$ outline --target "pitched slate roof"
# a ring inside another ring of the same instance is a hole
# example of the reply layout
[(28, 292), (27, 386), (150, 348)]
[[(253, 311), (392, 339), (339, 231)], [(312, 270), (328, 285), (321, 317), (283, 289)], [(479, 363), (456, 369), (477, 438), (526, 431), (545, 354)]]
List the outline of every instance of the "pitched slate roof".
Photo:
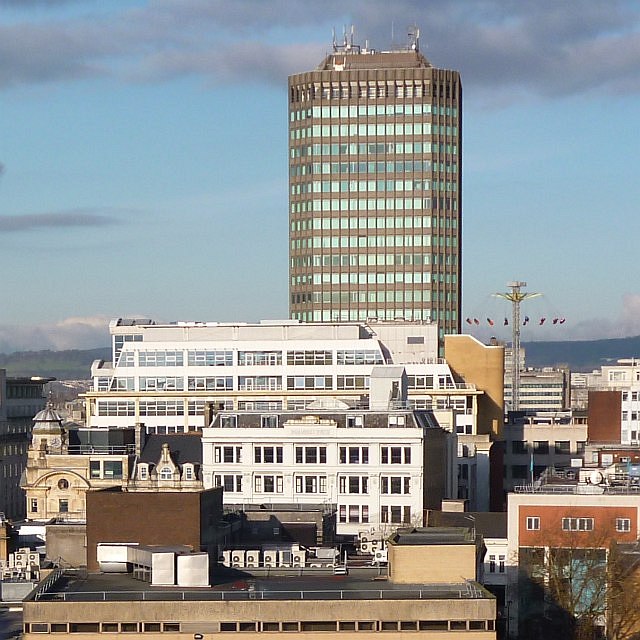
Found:
[(176, 464), (181, 465), (185, 463), (202, 464), (202, 451), (201, 434), (173, 434), (169, 435), (159, 434), (149, 434), (140, 456), (140, 462), (157, 464), (161, 457), (162, 449), (162, 444), (168, 444), (172, 459)]

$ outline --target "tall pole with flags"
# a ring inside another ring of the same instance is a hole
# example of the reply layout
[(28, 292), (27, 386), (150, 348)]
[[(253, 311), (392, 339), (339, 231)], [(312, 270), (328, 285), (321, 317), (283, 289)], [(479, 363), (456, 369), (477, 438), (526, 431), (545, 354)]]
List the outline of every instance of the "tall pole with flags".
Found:
[(527, 299), (540, 296), (540, 293), (527, 293), (522, 291), (522, 287), (526, 287), (527, 283), (520, 281), (514, 281), (506, 284), (510, 291), (503, 293), (496, 293), (495, 295), (511, 302), (512, 306), (512, 397), (511, 409), (515, 411), (519, 410), (520, 403), (519, 394), (521, 365), (520, 350), (520, 303)]

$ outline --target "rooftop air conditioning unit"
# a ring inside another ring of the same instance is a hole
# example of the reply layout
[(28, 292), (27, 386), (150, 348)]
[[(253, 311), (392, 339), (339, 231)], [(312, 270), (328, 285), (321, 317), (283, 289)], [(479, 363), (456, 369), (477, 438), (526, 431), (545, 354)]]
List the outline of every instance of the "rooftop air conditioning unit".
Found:
[(231, 557), (232, 561), (232, 567), (236, 568), (245, 567), (245, 550), (234, 550)]
[(379, 550), (375, 552), (374, 557), (374, 562), (380, 563), (383, 562), (387, 562), (388, 560), (388, 553), (386, 549), (384, 550)]
[(260, 550), (250, 550), (246, 552), (246, 564), (245, 566), (253, 568), (258, 568), (260, 561)]
[(372, 553), (372, 545), (373, 544), (368, 541), (364, 541), (360, 543), (360, 551), (363, 553), (367, 554)]
[(298, 550), (293, 552), (293, 567), (304, 567), (306, 564), (306, 550)]
[(277, 550), (273, 549), (274, 550), (264, 550), (263, 555), (264, 566), (268, 568), (275, 568), (277, 565), (277, 554), (278, 556)]

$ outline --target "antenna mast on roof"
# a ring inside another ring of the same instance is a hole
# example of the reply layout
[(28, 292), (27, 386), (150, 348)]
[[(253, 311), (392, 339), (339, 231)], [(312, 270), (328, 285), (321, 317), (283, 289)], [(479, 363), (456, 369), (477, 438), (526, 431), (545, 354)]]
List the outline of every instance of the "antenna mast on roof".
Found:
[(419, 44), (420, 30), (418, 26), (415, 24), (409, 28), (408, 36), (409, 38), (409, 48), (414, 51), (419, 52)]

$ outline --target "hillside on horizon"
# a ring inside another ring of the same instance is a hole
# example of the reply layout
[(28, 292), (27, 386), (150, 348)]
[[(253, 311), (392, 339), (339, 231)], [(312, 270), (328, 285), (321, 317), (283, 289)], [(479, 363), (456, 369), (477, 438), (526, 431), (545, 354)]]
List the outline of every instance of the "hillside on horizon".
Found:
[(582, 372), (588, 372), (599, 368), (603, 365), (615, 363), (618, 359), (635, 357), (640, 359), (640, 336), (620, 338), (593, 340), (565, 341), (525, 342), (521, 343), (525, 350), (525, 360), (526, 366), (533, 367), (568, 365), (571, 371)]
[(16, 352), (8, 354), (0, 354), (0, 369), (6, 369), (8, 377), (32, 376), (53, 377), (59, 380), (77, 380), (90, 379), (91, 375), (90, 371), (92, 362), (97, 359), (107, 360), (111, 358), (111, 347), (83, 350), (64, 350), (58, 351), (48, 350)]
[[(567, 365), (573, 371), (588, 372), (622, 358), (640, 357), (640, 336), (622, 338), (594, 340), (523, 342), (522, 344), (526, 351), (526, 366), (537, 367)], [(8, 354), (0, 354), (0, 369), (6, 369), (8, 377), (31, 376), (54, 377), (60, 380), (83, 380), (90, 379), (91, 364), (95, 359), (110, 360), (112, 350), (108, 347), (87, 350), (69, 350), (55, 351), (49, 350), (16, 352)]]

